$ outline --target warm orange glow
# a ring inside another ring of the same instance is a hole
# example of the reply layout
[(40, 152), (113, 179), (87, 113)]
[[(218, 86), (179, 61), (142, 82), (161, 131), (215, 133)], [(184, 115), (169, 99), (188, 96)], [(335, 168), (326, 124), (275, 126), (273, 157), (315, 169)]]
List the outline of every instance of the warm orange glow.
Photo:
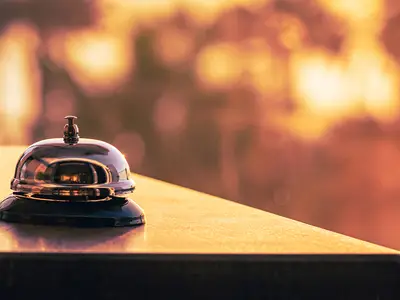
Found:
[[(349, 30), (343, 56), (335, 57), (322, 50), (308, 49), (301, 49), (301, 41), (305, 35), (303, 25), (295, 19), (286, 18), (280, 38), (283, 44), (294, 52), (289, 65), (293, 94), (303, 109), (298, 112), (283, 119), (284, 127), (295, 126), (295, 132), (304, 137), (319, 137), (333, 123), (346, 116), (367, 113), (375, 117), (385, 119), (395, 117), (397, 113), (396, 69), (390, 65), (385, 54), (378, 45), (376, 34), (381, 25), (382, 19), (383, 3), (379, 0), (369, 0), (339, 1), (317, 0), (327, 9), (347, 22)], [(135, 22), (157, 22), (157, 19), (170, 16), (177, 7), (182, 7), (200, 24), (205, 24), (215, 19), (225, 9), (239, 5), (254, 8), (267, 1), (249, 1), (245, 0), (229, 1), (187, 1), (157, 0), (157, 8), (148, 1), (104, 0), (100, 2), (103, 24), (110, 31), (117, 30), (121, 33), (119, 38), (91, 32), (71, 36), (67, 41), (67, 54), (74, 66), (70, 68), (82, 84), (105, 88), (115, 85), (122, 81), (128, 71), (128, 62), (132, 61), (126, 46), (122, 42)], [(274, 70), (267, 45), (258, 41), (256, 46), (242, 52), (235, 45), (220, 43), (205, 47), (196, 57), (196, 71), (199, 82), (204, 88), (225, 89), (244, 80), (252, 85), (255, 90), (264, 95), (283, 88), (281, 79), (272, 78), (268, 75)], [(166, 28), (159, 32), (154, 49), (166, 64), (172, 65), (186, 61), (192, 52), (193, 40), (189, 33), (176, 28)]]
[(1, 37), (0, 42), (0, 111), (4, 124), (7, 129), (0, 132), (0, 141), (3, 140), (16, 144), (21, 143), (26, 143), (28, 137), (28, 133), (24, 128), (28, 126), (36, 118), (40, 108), (38, 104), (39, 96), (39, 76), (36, 61), (35, 52), (37, 45), (37, 38), (35, 30), (29, 24), (15, 23), (10, 25)]
[[(343, 0), (337, 1), (319, 0), (326, 8), (337, 14), (347, 22), (349, 30), (343, 55), (338, 57), (331, 56), (323, 51), (314, 51), (310, 49), (295, 53), (292, 60), (291, 69), (295, 96), (302, 104), (304, 116), (295, 115), (289, 123), (295, 123), (302, 128), (310, 128), (310, 132), (303, 130), (302, 137), (313, 136), (318, 137), (326, 131), (326, 127), (346, 116), (367, 113), (374, 117), (386, 120), (397, 117), (399, 108), (397, 87), (398, 77), (398, 71), (379, 45), (377, 34), (382, 22), (383, 1), (379, 0), (349, 1)], [(314, 114), (325, 115), (324, 119), (320, 117), (316, 121)], [(321, 130), (320, 134), (316, 134), (317, 127)], [(310, 122), (318, 122), (310, 126)], [(299, 120), (304, 119), (304, 124)]]
[(361, 89), (359, 91), (360, 95), (364, 100), (365, 109), (372, 115), (379, 118), (388, 119), (397, 116), (399, 107), (397, 85), (397, 76), (395, 75), (394, 68), (385, 67), (386, 62), (385, 58), (377, 53), (365, 51), (358, 51), (354, 57), (359, 60), (353, 59), (350, 72), (359, 79)]
[(21, 50), (21, 45), (12, 40), (3, 51), (2, 58), (0, 62), (1, 68), (2, 85), (0, 89), (5, 96), (1, 97), (5, 100), (3, 107), (3, 112), (14, 115), (16, 118), (21, 117), (24, 113), (24, 107), (27, 91), (25, 87), (26, 83), (23, 79), (26, 76), (22, 76), (24, 71), (24, 54)]
[(276, 91), (276, 87), (280, 87), (275, 80), (278, 78), (271, 78), (269, 75), (272, 69), (272, 58), (270, 54), (266, 51), (260, 51), (248, 56), (247, 57), (246, 63), (250, 77), (250, 82), (252, 87), (261, 94), (267, 94)]
[(228, 44), (217, 44), (206, 47), (198, 56), (196, 63), (196, 69), (199, 80), (207, 87), (214, 87), (219, 88), (230, 87), (238, 81), (243, 69), (239, 60), (239, 52), (235, 47)]
[(155, 42), (155, 51), (162, 60), (168, 65), (174, 66), (175, 65), (187, 61), (190, 56), (193, 52), (194, 44), (194, 38), (192, 34), (187, 30), (182, 30), (175, 28), (167, 28), (164, 30), (159, 32)]
[(351, 92), (349, 89), (349, 80), (345, 70), (341, 62), (323, 53), (313, 53), (308, 52), (294, 57), (292, 67), (292, 74), (294, 81), (294, 90), (300, 100), (308, 111), (312, 113), (320, 113), (329, 115), (336, 114), (342, 114), (351, 108), (355, 104), (352, 100), (348, 100), (352, 98)]
[(301, 47), (301, 42), (305, 35), (305, 29), (303, 24), (297, 19), (293, 17), (285, 16), (285, 19), (279, 21), (279, 25), (282, 29), (280, 37), (281, 42), (285, 45), (288, 49), (295, 50)]
[(193, 21), (200, 25), (209, 24), (213, 22), (219, 16), (221, 12), (225, 10), (233, 1), (217, 0), (188, 0), (190, 1), (182, 0), (176, 0), (179, 2), (179, 6), (183, 8), (191, 17)]
[(101, 16), (101, 23), (109, 28), (117, 27), (122, 30), (123, 30), (132, 25), (138, 23), (153, 24), (161, 18), (166, 18), (172, 15), (175, 11), (177, 6), (175, 4), (173, 0), (154, 0), (150, 1), (146, 0), (100, 0), (98, 3), (99, 9)]
[(117, 37), (101, 33), (91, 32), (84, 32), (67, 36), (65, 47), (67, 56), (71, 63), (68, 68), (72, 70), (73, 75), (85, 86), (95, 85), (97, 89), (105, 89), (114, 87), (123, 81), (131, 70), (132, 60), (129, 47), (127, 42)]
[(338, 15), (343, 17), (352, 23), (359, 21), (370, 20), (379, 17), (383, 10), (383, 4), (384, 4), (382, 0), (350, 0), (352, 1), (344, 0), (337, 0), (333, 1), (327, 0), (316, 0), (321, 4), (330, 11)]
[[(194, 48), (195, 40), (191, 33), (178, 26), (163, 27), (158, 33), (154, 46), (157, 55), (164, 63), (172, 67), (188, 61), (195, 55), (195, 66), (198, 82), (203, 88), (226, 90), (240, 83), (249, 85), (260, 95), (283, 95), (288, 89), (300, 108), (297, 112), (280, 117), (274, 116), (278, 124), (295, 132), (303, 138), (318, 137), (332, 125), (344, 117), (365, 114), (387, 121), (397, 116), (399, 94), (397, 90), (398, 70), (390, 60), (379, 43), (377, 35), (384, 21), (383, 16), (384, 9), (383, 0), (317, 0), (322, 6), (345, 22), (347, 26), (346, 38), (341, 54), (335, 56), (322, 49), (313, 49), (304, 45), (305, 29), (300, 21), (287, 15), (279, 21), (280, 34), (277, 39), (290, 51), (288, 64), (289, 82), (285, 81), (285, 71), (280, 70), (280, 58), (270, 52), (267, 42), (262, 36), (237, 43), (218, 41), (203, 48), (196, 55)], [(132, 70), (135, 63), (131, 39), (138, 24), (157, 25), (159, 20), (170, 17), (178, 9), (182, 9), (200, 26), (205, 26), (216, 19), (223, 11), (236, 6), (256, 10), (269, 0), (157, 0), (153, 1), (99, 0), (97, 4), (100, 18), (93, 29), (81, 32), (58, 32), (49, 40), (50, 54), (59, 63), (66, 66), (73, 77), (88, 92), (100, 92), (112, 90), (122, 84)], [(27, 104), (22, 100), (31, 97), (30, 91), (21, 87), (28, 84), (21, 73), (28, 74), (24, 51), (19, 44), (8, 37), (8, 50), (2, 54), (6, 63), (1, 63), (1, 71), (8, 74), (0, 84), (4, 85), (3, 110), (18, 115)]]

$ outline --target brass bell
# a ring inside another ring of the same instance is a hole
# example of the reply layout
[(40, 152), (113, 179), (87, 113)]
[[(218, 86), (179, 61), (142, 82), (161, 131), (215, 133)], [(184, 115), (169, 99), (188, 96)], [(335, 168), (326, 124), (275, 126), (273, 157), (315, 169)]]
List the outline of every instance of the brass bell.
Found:
[(11, 188), (13, 192), (0, 203), (0, 219), (4, 221), (18, 222), (81, 225), (108, 226), (124, 226), (145, 224), (145, 218), (143, 209), (131, 199), (126, 196), (135, 190), (135, 182), (131, 177), (129, 165), (121, 152), (112, 145), (102, 141), (91, 139), (80, 139), (78, 126), (74, 124), (75, 116), (65, 116), (68, 122), (64, 127), (64, 138), (47, 139), (35, 143), (28, 147), (21, 156), (16, 166), (14, 177), (11, 182)]

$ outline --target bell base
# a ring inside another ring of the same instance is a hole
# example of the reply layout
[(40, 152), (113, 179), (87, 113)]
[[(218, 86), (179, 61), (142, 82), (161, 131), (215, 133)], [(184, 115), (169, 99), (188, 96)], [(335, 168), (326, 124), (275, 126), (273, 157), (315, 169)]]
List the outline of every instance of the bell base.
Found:
[(0, 203), (0, 220), (7, 222), (12, 222), (47, 225), (61, 225), (83, 227), (113, 227), (136, 226), (145, 224), (145, 217), (143, 209), (130, 198), (112, 200), (103, 202), (83, 203), (44, 201), (33, 200), (11, 194)]

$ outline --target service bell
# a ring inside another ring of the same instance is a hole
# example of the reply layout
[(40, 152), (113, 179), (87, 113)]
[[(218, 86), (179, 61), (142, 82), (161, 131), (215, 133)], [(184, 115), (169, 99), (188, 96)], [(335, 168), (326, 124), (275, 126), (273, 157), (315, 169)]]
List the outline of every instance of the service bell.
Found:
[(97, 140), (80, 138), (78, 125), (74, 124), (75, 116), (67, 116), (68, 123), (64, 126), (64, 138), (47, 139), (33, 144), (27, 148), (20, 158), (16, 166), (14, 177), (11, 182), (11, 188), (13, 192), (0, 203), (0, 219), (5, 221), (18, 222), (106, 226), (124, 226), (145, 224), (145, 218), (143, 209), (131, 199), (126, 196), (135, 190), (135, 183), (131, 176), (129, 166), (123, 154), (116, 148), (110, 144)]

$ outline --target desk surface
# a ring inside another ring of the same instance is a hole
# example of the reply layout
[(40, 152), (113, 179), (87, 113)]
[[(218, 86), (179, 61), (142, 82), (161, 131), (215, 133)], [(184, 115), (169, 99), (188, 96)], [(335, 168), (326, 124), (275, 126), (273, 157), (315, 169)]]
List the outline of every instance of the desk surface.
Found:
[[(268, 254), (327, 254), (349, 253), (354, 254), (399, 253), (393, 250), (325, 230), (212, 196), (159, 181), (138, 175), (133, 175), (138, 187), (131, 197), (144, 208), (147, 219), (147, 225), (134, 228), (109, 228), (89, 229), (25, 225), (0, 222), (0, 252), (91, 253), (172, 253), (203, 254), (213, 253)], [(10, 192), (9, 186), (16, 162), (25, 147), (0, 147), (0, 200)]]

